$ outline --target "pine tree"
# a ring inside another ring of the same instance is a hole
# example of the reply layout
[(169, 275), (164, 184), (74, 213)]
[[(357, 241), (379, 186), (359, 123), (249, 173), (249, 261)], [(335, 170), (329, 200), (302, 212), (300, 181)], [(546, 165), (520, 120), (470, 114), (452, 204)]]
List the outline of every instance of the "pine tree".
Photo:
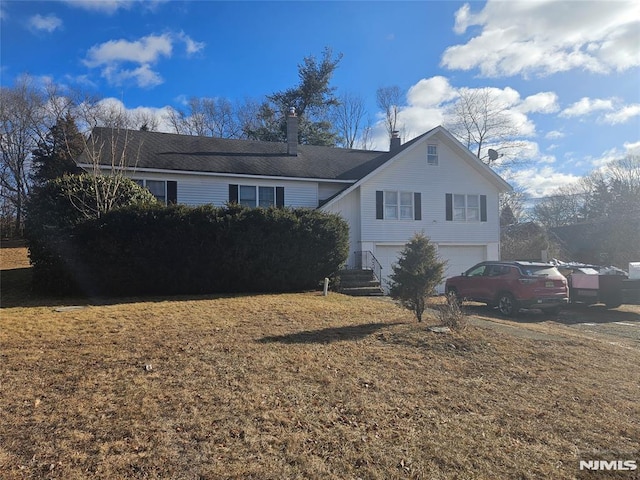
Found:
[(305, 57), (302, 64), (298, 66), (299, 84), (292, 88), (267, 96), (267, 101), (260, 106), (257, 121), (258, 126), (250, 128), (245, 134), (250, 138), (256, 140), (286, 142), (286, 117), (291, 107), (295, 108), (299, 120), (298, 139), (300, 144), (331, 146), (335, 146), (339, 138), (329, 118), (330, 108), (339, 104), (339, 100), (335, 95), (335, 87), (330, 86), (331, 78), (341, 59), (341, 53), (334, 58), (331, 48), (325, 48), (320, 62), (313, 55)]
[(36, 185), (42, 185), (48, 180), (61, 177), (66, 174), (75, 174), (83, 171), (76, 165), (75, 160), (82, 152), (84, 148), (84, 141), (82, 136), (79, 132), (74, 118), (68, 114), (51, 127), (44, 141), (40, 142), (33, 152), (33, 159), (34, 171), (32, 177)]
[(437, 285), (443, 282), (444, 276), (445, 263), (439, 259), (435, 245), (423, 234), (415, 234), (413, 238), (407, 243), (401, 253), (397, 264), (392, 267), (393, 272), (390, 276), (390, 296), (394, 299), (399, 301), (401, 305), (414, 313), (418, 322), (422, 322), (422, 317), (428, 297), (434, 293)]

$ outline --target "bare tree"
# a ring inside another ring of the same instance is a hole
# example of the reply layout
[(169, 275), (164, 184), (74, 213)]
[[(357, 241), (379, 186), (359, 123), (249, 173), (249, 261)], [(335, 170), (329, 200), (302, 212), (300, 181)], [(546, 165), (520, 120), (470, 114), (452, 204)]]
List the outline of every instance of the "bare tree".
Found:
[(585, 192), (581, 192), (579, 186), (574, 187), (565, 187), (560, 191), (553, 195), (542, 198), (535, 204), (531, 211), (532, 218), (538, 223), (548, 228), (556, 227), (578, 223), (584, 219)]
[(400, 105), (402, 98), (402, 92), (398, 86), (391, 86), (378, 88), (376, 92), (377, 106), (384, 112), (385, 118), (385, 125), (389, 138), (391, 138), (393, 133), (400, 130), (400, 125), (398, 124), (398, 120), (400, 109)]
[(119, 102), (110, 102), (85, 92), (75, 92), (75, 114), (78, 125), (85, 132), (82, 137), (84, 144), (83, 152), (77, 160), (79, 165), (90, 175), (93, 192), (90, 196), (78, 191), (76, 196), (71, 193), (69, 199), (73, 206), (88, 218), (98, 217), (110, 210), (118, 203), (122, 186), (128, 170), (135, 169), (142, 145), (141, 141), (133, 142), (134, 130), (138, 130), (145, 125), (151, 131), (156, 124), (152, 116), (140, 112), (131, 114), (125, 110)]
[(239, 138), (242, 134), (242, 126), (234, 106), (228, 99), (220, 97), (214, 98), (207, 98), (191, 97), (188, 102), (186, 110), (169, 109), (167, 120), (176, 133), (189, 135), (218, 137), (219, 138)]
[(261, 106), (265, 102), (249, 98), (245, 98), (244, 100), (236, 104), (236, 113), (240, 131), (239, 138), (251, 138), (251, 132), (256, 132), (259, 128), (259, 114)]
[(43, 141), (50, 126), (55, 123), (55, 119), (51, 119), (51, 110), (46, 108), (55, 104), (55, 102), (47, 102), (46, 92), (36, 86), (32, 79), (26, 75), (18, 79), (14, 87), (1, 87), (0, 92), (0, 152), (2, 156), (2, 162), (0, 166), (0, 194), (3, 202), (10, 202), (15, 207), (15, 224), (17, 231), (21, 230), (25, 200), (30, 190), (30, 164), (32, 151), (37, 147), (38, 143)]
[(145, 111), (140, 110), (136, 110), (129, 115), (129, 122), (130, 128), (137, 130), (148, 131), (157, 131), (159, 127), (159, 122), (158, 118), (154, 115)]
[(527, 195), (522, 188), (500, 195), (499, 201), (500, 221), (501, 226), (505, 226), (521, 222), (525, 216), (525, 203), (527, 199)]
[(363, 97), (350, 93), (346, 93), (339, 97), (339, 105), (335, 106), (333, 112), (333, 123), (341, 138), (342, 146), (348, 148), (355, 148), (357, 139), (361, 138), (365, 126), (363, 124), (366, 113), (365, 103)]
[(373, 137), (372, 139), (373, 131), (373, 123), (370, 117), (367, 117), (367, 120), (365, 124), (362, 129), (362, 132), (359, 143), (359, 148), (366, 150), (371, 150), (373, 147)]
[(454, 102), (448, 116), (447, 127), (455, 137), (475, 154), (479, 159), (490, 165), (495, 159), (490, 157), (488, 153), (488, 146), (494, 149), (507, 159), (512, 152), (524, 144), (519, 140), (520, 132), (519, 126), (514, 122), (507, 105), (495, 94), (493, 89), (487, 87), (478, 89), (460, 89), (458, 101)]

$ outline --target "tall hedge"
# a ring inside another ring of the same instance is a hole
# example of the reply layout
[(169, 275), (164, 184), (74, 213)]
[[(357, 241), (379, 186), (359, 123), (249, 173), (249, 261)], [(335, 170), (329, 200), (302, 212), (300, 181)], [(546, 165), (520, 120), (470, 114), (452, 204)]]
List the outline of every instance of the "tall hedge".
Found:
[(25, 233), (28, 243), (30, 260), (33, 265), (33, 284), (37, 290), (52, 293), (66, 293), (77, 291), (83, 274), (74, 270), (70, 260), (74, 257), (76, 247), (71, 240), (78, 225), (101, 215), (99, 204), (104, 208), (104, 202), (98, 201), (97, 197), (109, 192), (111, 208), (115, 209), (133, 205), (148, 205), (157, 204), (157, 200), (151, 193), (128, 178), (105, 176), (94, 177), (89, 174), (66, 175), (49, 181), (35, 188), (28, 199), (26, 206)]
[(147, 205), (117, 209), (95, 219), (82, 222), (74, 227), (69, 238), (74, 253), (67, 258), (70, 269), (78, 275), (77, 283), (87, 295), (191, 294), (225, 292), (273, 292), (298, 291), (315, 288), (322, 279), (336, 272), (348, 256), (348, 226), (339, 216), (306, 209), (251, 209), (235, 205), (223, 207), (204, 206), (200, 207)]

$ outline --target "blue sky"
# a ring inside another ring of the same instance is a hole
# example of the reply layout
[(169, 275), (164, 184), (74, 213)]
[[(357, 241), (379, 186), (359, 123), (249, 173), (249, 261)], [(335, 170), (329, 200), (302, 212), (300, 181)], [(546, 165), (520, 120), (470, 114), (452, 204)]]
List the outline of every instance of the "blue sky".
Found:
[[(269, 2), (79, 0), (71, 1), (1, 1), (0, 6), (1, 24), (1, 85), (10, 87), (18, 76), (26, 73), (37, 79), (90, 90), (128, 110), (141, 110), (162, 118), (168, 106), (182, 108), (187, 97), (225, 97), (231, 100), (256, 99), (297, 84), (297, 66), (307, 54), (320, 56), (325, 45), (344, 55), (331, 83), (339, 93), (352, 93), (364, 97), (372, 123), (381, 120), (375, 101), (376, 88), (397, 84), (405, 94), (400, 118), (409, 139), (443, 122), (445, 113), (461, 89), (488, 87), (510, 110), (522, 133), (521, 166), (500, 171), (512, 183), (534, 196), (543, 196), (593, 170), (627, 154), (640, 154), (640, 2), (610, 1), (415, 2)], [(373, 132), (377, 148), (386, 149), (389, 143), (381, 123)]]

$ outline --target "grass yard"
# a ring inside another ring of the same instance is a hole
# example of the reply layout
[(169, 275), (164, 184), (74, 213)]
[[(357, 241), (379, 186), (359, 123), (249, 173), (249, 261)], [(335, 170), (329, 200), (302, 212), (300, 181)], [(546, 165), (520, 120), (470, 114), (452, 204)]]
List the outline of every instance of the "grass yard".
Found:
[[(636, 349), (572, 338), (555, 342), (520, 338), (473, 326), (452, 335), (428, 333), (427, 324), (417, 324), (409, 314), (384, 301), (332, 295), (302, 294), (119, 300), (111, 302), (68, 301), (39, 299), (25, 290), (29, 277), (24, 248), (7, 246), (2, 249), (2, 309), (0, 313), (0, 479), (131, 479), (407, 479), (538, 479), (603, 478), (603, 474), (578, 470), (579, 460), (637, 460), (640, 464), (640, 352)], [(638, 478), (638, 471), (607, 474), (613, 478)]]

